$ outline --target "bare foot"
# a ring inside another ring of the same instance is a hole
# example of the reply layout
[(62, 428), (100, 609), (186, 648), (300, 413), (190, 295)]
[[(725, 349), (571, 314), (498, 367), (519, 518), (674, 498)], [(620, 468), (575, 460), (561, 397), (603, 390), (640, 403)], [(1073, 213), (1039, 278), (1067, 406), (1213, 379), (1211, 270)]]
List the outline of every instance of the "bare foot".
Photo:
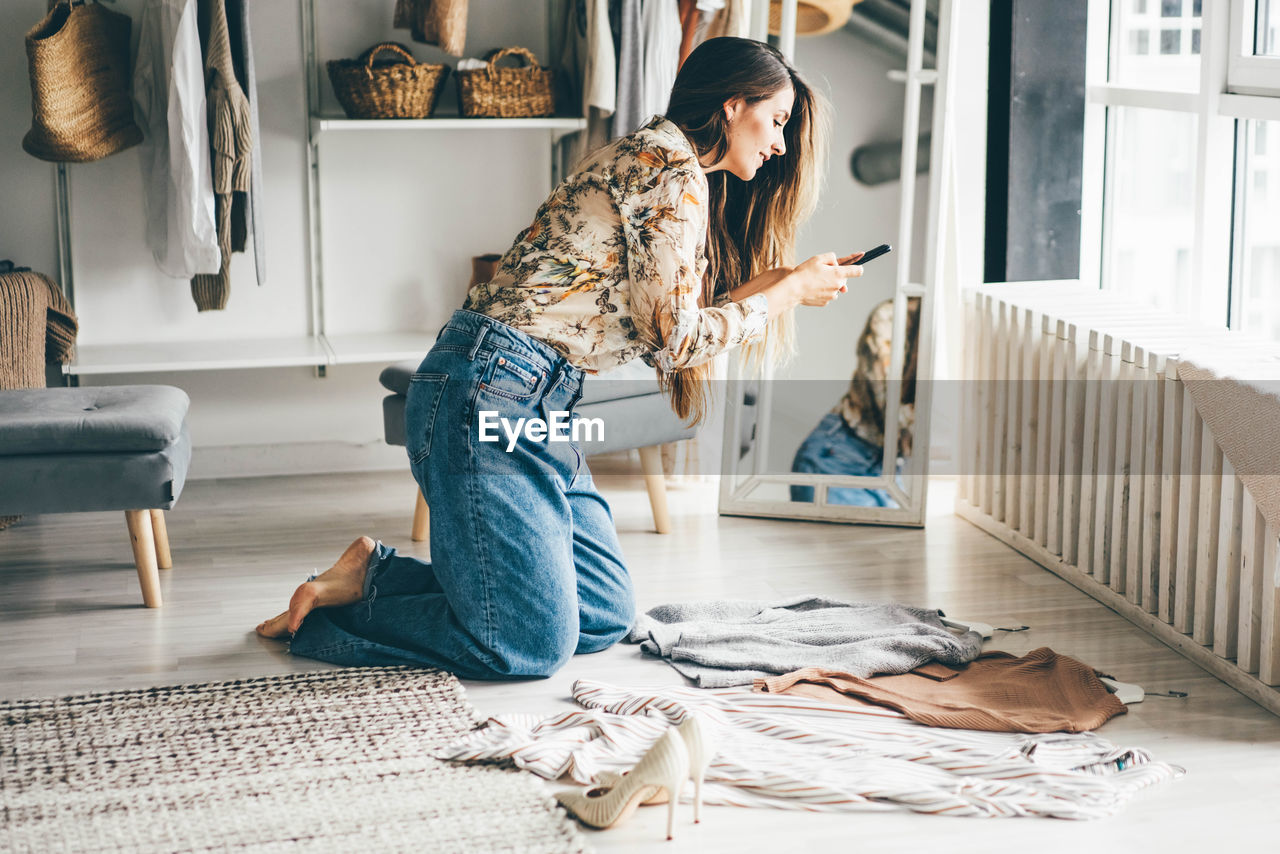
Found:
[(258, 625), (255, 630), (259, 635), (269, 638), (281, 638), (295, 634), (306, 616), (315, 608), (351, 604), (361, 600), (368, 560), (376, 546), (375, 541), (366, 536), (359, 538), (348, 547), (332, 568), (311, 581), (305, 582), (297, 588), (291, 598), (288, 610)]

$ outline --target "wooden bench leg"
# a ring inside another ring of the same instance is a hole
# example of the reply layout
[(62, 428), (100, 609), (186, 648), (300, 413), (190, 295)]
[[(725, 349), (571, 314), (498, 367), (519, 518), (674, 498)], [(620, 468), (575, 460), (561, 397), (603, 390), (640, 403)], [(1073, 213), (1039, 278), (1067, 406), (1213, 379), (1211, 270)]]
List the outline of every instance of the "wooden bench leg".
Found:
[(639, 452), (654, 519), (656, 531), (660, 534), (670, 533), (670, 519), (667, 500), (665, 475), (663, 471), (660, 445), (639, 448)]
[(172, 562), (165, 518), (163, 510), (151, 509), (149, 513), (155, 542), (157, 561), (159, 569), (172, 569)]
[(126, 520), (131, 539), (133, 553), (145, 605), (150, 608), (159, 608), (162, 604), (156, 553), (156, 546), (153, 532), (150, 512), (146, 509), (125, 511)]
[(415, 542), (422, 542), (428, 540), (429, 534), (429, 507), (420, 489), (417, 494), (416, 504), (411, 535), (411, 539)]

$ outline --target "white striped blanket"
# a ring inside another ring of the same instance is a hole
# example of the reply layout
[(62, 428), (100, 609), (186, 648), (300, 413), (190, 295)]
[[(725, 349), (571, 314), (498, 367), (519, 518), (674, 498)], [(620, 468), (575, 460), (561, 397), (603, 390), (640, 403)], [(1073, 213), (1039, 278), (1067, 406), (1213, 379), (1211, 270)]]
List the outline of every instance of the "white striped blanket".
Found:
[(626, 689), (591, 680), (579, 680), (573, 686), (573, 698), (584, 708), (546, 717), (510, 713), (489, 718), (485, 727), (436, 753), (439, 758), (479, 762), (508, 761), (550, 780), (566, 777), (583, 785), (597, 782), (601, 772), (629, 770), (663, 731), (697, 709), (715, 728), (717, 751), (704, 785), (704, 803), (831, 812), (903, 809), (926, 813), (986, 817), (1031, 816), (1084, 819), (1109, 816), (1141, 789), (1182, 775), (1183, 770), (1154, 760), (1142, 749), (1117, 747), (1095, 734), (1007, 734), (927, 727), (886, 708), (833, 705), (802, 697), (754, 693), (740, 689), (711, 690), (684, 688)]

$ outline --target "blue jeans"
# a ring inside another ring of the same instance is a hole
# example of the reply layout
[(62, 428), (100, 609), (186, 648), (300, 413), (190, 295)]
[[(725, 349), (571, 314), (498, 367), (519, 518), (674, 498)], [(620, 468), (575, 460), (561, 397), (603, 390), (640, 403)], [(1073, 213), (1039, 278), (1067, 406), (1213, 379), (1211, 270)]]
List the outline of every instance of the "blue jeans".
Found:
[(549, 676), (563, 666), (573, 654), (601, 651), (625, 637), (636, 615), (631, 579), (625, 567), (609, 507), (596, 488), (576, 442), (535, 441), (522, 433), (511, 449), (501, 428), (498, 442), (480, 441), (480, 412), (492, 412), (510, 422), (572, 410), (580, 398), (583, 374), (547, 345), (482, 314), (457, 310), (412, 378), (406, 404), (407, 449), (413, 473), (431, 508), (430, 562), (402, 555), (380, 543), (369, 560), (363, 599), (353, 605), (313, 610), (293, 638), (291, 653), (346, 665), (420, 664), (448, 670), (466, 678), (491, 679)]
[[(799, 446), (792, 465), (792, 471), (797, 472), (862, 476), (879, 476), (882, 471), (883, 448), (867, 442), (856, 434), (838, 413), (827, 413)], [(897, 506), (886, 490), (850, 487), (833, 487), (828, 489), (828, 504), (877, 507), (893, 507)], [(792, 501), (813, 503), (815, 499), (815, 488), (807, 485), (791, 485), (790, 492)]]

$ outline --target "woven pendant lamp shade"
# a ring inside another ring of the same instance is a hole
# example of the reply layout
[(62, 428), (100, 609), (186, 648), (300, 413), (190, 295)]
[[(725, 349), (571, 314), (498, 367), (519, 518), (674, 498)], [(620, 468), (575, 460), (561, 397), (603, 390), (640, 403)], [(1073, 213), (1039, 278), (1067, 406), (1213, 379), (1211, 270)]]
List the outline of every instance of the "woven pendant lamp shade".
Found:
[(129, 47), (131, 22), (128, 16), (108, 10), (95, 2), (78, 5), (60, 1), (26, 36), (32, 94), (33, 125), (22, 141), (24, 150), (40, 159), (63, 162), (86, 162), (100, 159), (142, 142), (142, 131), (134, 121), (130, 87)]
[[(848, 21), (852, 8), (859, 0), (797, 0), (796, 34), (800, 36), (809, 36), (826, 34), (840, 28)], [(769, 30), (772, 35), (779, 35), (781, 26), (781, 0), (771, 0), (769, 18)]]

